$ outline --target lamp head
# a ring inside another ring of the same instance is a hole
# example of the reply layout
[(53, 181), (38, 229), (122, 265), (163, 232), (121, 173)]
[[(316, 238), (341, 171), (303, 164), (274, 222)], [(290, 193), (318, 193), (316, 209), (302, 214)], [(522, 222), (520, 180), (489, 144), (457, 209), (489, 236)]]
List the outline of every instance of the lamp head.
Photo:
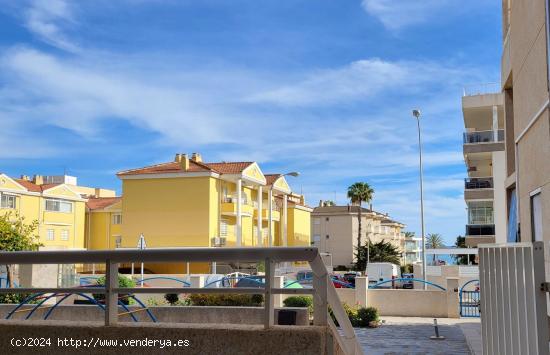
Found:
[(284, 175), (286, 175), (296, 177), (297, 177), (301, 174), (298, 172), (291, 172)]
[(418, 119), (420, 117), (421, 113), (419, 109), (413, 109), (412, 112), (413, 116)]

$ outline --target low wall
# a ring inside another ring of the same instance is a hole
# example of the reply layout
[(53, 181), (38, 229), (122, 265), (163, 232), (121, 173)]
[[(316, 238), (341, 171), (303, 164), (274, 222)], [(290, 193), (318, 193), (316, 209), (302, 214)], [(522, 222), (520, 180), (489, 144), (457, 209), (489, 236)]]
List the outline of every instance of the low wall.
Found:
[(368, 289), (368, 305), (377, 308), (382, 316), (388, 316), (432, 317), (448, 317), (447, 308), (447, 295), (446, 291), (418, 290), (386, 289)]
[[(300, 327), (276, 326), (266, 331), (263, 326), (247, 325), (181, 324), (161, 323), (163, 324), (135, 323), (106, 327), (98, 323), (89, 322), (35, 321), (0, 321), (0, 354), (23, 354), (36, 353), (59, 354), (89, 354), (93, 353), (110, 354), (122, 354), (132, 352), (136, 354), (275, 354), (301, 354), (322, 355), (327, 354), (326, 346), (329, 335), (327, 327), (314, 326)], [(50, 339), (51, 345), (46, 347), (13, 346), (12, 342), (27, 339), (42, 339)], [(179, 340), (181, 345), (161, 348), (159, 343), (154, 346), (144, 346), (146, 342), (151, 345), (154, 340), (170, 340), (174, 345)], [(106, 340), (117, 341), (116, 345), (100, 346)], [(73, 341), (73, 346), (62, 346), (64, 340)], [(123, 343), (134, 339), (133, 347)], [(78, 348), (75, 347), (77, 339), (80, 343)], [(186, 339), (188, 346), (184, 346)]]
[[(174, 323), (199, 323), (222, 324), (263, 324), (264, 308), (258, 307), (225, 307), (171, 306), (164, 306), (160, 307), (148, 307), (153, 315), (159, 322)], [(104, 318), (104, 311), (97, 306), (93, 305), (59, 305), (51, 314), (48, 320), (78, 321), (80, 320), (95, 321), (102, 321)], [(296, 311), (296, 325), (309, 325), (309, 316), (307, 308), (289, 308), (283, 309)], [(4, 319), (9, 312), (14, 309), (16, 305), (4, 304), (0, 304), (0, 318)], [(138, 311), (133, 315), (141, 322), (151, 322), (150, 318), (145, 311)], [(30, 318), (36, 320), (42, 319), (49, 308), (39, 308)], [(30, 313), (26, 312), (18, 312), (12, 316), (12, 318), (22, 320)], [(119, 316), (120, 321), (127, 322), (133, 322), (132, 318), (128, 314)], [(278, 324), (278, 314), (281, 308), (275, 308), (275, 324)], [(142, 308), (135, 306), (129, 306), (128, 308), (133, 311)], [(35, 305), (27, 305), (23, 309), (32, 309)], [(124, 311), (119, 307), (120, 313)]]

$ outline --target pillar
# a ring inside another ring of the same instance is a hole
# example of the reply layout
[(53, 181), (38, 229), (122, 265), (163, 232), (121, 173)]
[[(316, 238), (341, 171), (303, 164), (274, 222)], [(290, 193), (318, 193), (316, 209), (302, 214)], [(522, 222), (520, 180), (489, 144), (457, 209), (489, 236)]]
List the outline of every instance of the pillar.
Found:
[(288, 217), (287, 219), (288, 210), (287, 212), (288, 206), (287, 195), (283, 193), (283, 209), (282, 213), (283, 213), (282, 219), (281, 230), (282, 244), (283, 246), (287, 246), (287, 223)]
[(449, 318), (460, 318), (460, 313), (459, 306), (460, 308), (459, 299), (459, 277), (448, 277), (446, 280), (447, 304), (447, 313)]
[(258, 188), (257, 205), (258, 210), (257, 223), (257, 239), (258, 241), (257, 245), (259, 246), (263, 246), (262, 225), (263, 216), (262, 213), (263, 191), (261, 184)]
[(273, 246), (273, 231), (272, 233), (273, 225), (273, 221), (272, 223), (273, 218), (272, 214), (273, 206), (273, 191), (271, 186), (268, 191), (268, 241), (268, 245), (269, 247)]
[(204, 276), (200, 275), (192, 275), (191, 274), (190, 279), (191, 288), (203, 288), (205, 283), (205, 279)]
[(368, 278), (369, 277), (366, 276), (362, 277), (356, 277), (355, 280), (355, 297), (356, 303), (363, 307), (367, 307), (368, 299)]
[(237, 247), (241, 247), (242, 245), (242, 179), (239, 178), (237, 181), (237, 195), (236, 218), (236, 234)]
[[(274, 279), (274, 283), (273, 287), (276, 288), (284, 288), (284, 276), (275, 276)], [(278, 308), (283, 307), (283, 295), (281, 294), (275, 294), (274, 297), (274, 307)]]

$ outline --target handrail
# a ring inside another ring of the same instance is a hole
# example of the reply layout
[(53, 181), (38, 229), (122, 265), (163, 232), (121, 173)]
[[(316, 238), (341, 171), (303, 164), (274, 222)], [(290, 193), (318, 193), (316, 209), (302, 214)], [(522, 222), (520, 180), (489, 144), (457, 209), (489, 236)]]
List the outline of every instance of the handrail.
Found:
[[(281, 247), (257, 248), (171, 248), (139, 250), (131, 249), (80, 251), (64, 250), (31, 252), (27, 251), (17, 252), (0, 252), (0, 264), (40, 264), (105, 263), (105, 285), (86, 288), (87, 293), (105, 293), (105, 326), (118, 324), (118, 301), (119, 293), (177, 293), (182, 291), (182, 287), (122, 288), (118, 287), (118, 268), (120, 263), (129, 262), (174, 262), (184, 260), (188, 262), (214, 262), (263, 261), (265, 265), (265, 286), (261, 288), (254, 287), (232, 288), (206, 288), (188, 287), (184, 288), (186, 294), (197, 293), (217, 293), (264, 294), (264, 328), (268, 329), (274, 326), (274, 295), (279, 294), (313, 294), (314, 307), (314, 325), (330, 328), (329, 323), (328, 306), (332, 311), (343, 333), (333, 332), (344, 353), (350, 355), (363, 353), (350, 321), (339, 299), (329, 274), (317, 248), (311, 247)], [(275, 281), (275, 263), (290, 262), (295, 261), (308, 261), (313, 273), (313, 289), (287, 288), (277, 288)], [(83, 288), (11, 288), (9, 289), (0, 289), (0, 293), (82, 293)]]
[(431, 286), (441, 289), (442, 291), (446, 291), (446, 288), (443, 287), (434, 283), (422, 279), (408, 278), (398, 278), (394, 279), (384, 280), (368, 287), (371, 289), (375, 289), (380, 285), (388, 283), (397, 281), (418, 282), (424, 283)]

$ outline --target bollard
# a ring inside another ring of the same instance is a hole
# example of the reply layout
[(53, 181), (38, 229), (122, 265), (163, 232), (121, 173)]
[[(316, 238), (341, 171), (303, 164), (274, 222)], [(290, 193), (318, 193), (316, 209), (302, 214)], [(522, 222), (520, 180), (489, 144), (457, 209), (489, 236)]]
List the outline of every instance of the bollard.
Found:
[(444, 337), (439, 335), (439, 331), (437, 321), (438, 320), (434, 318), (434, 327), (435, 335), (430, 337), (430, 339), (435, 340), (442, 340), (446, 338)]

